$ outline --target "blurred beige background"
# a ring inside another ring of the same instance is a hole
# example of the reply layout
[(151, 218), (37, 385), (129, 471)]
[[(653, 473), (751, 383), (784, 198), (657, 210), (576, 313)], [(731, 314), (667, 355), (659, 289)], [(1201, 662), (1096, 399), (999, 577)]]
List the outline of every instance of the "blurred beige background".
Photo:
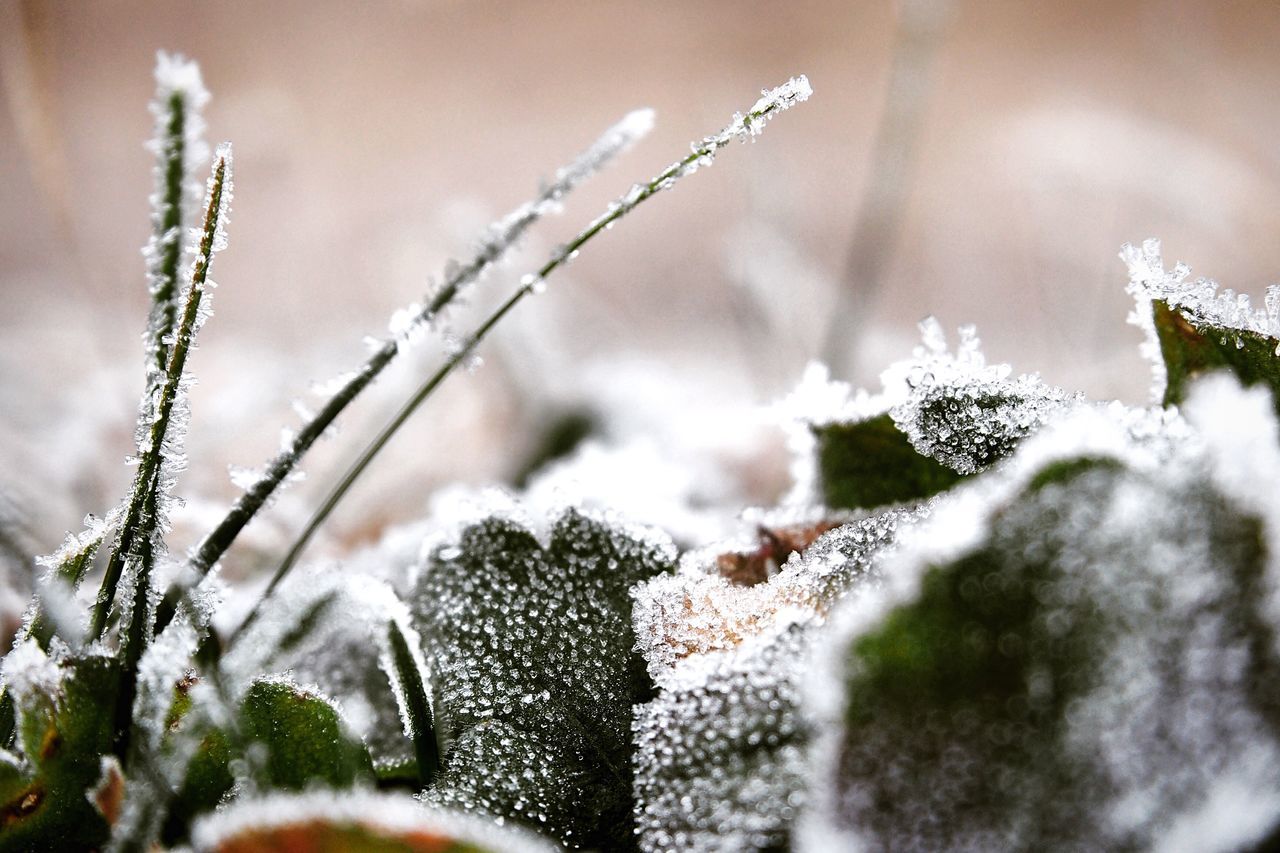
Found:
[[(199, 59), (213, 99), (206, 112), (210, 140), (236, 144), (236, 195), (228, 250), (216, 259), (215, 315), (190, 366), (199, 378), (184, 489), (193, 531), (234, 496), (224, 465), (258, 465), (276, 449), (278, 426), (296, 423), (289, 401), (362, 359), (361, 335), (384, 333), (390, 312), (423, 294), (429, 274), (465, 252), (483, 224), (527, 198), (542, 179), (631, 107), (654, 106), (659, 125), (647, 141), (577, 193), (475, 297), (486, 305), (634, 181), (648, 177), (792, 73), (810, 76), (814, 98), (591, 245), (565, 275), (496, 334), (479, 372), (455, 378), (417, 418), (334, 521), (331, 544), (366, 541), (385, 525), (421, 513), (441, 483), (499, 481), (511, 475), (549, 414), (586, 399), (605, 411), (613, 436), (648, 437), (660, 451), (730, 455), (717, 496), (768, 502), (786, 485), (775, 441), (743, 427), (751, 407), (780, 397), (822, 348), (839, 289), (852, 295), (842, 374), (865, 383), (914, 344), (916, 321), (932, 312), (949, 327), (975, 321), (990, 357), (1094, 396), (1143, 401), (1149, 381), (1127, 313), (1118, 245), (1155, 235), (1198, 272), (1255, 295), (1280, 277), (1280, 8), (1275, 2), (958, 0), (950, 4), (871, 2), (503, 2), (31, 2), (2, 1), (4, 105), (0, 115), (0, 499), (13, 521), (10, 550), (48, 551), (85, 511), (102, 512), (126, 491), (146, 295), (139, 249), (147, 238), (151, 72), (157, 48)], [(307, 463), (311, 479), (251, 531), (268, 552), (286, 540), (342, 464), (440, 353), (429, 343), (348, 417), (342, 434)]]

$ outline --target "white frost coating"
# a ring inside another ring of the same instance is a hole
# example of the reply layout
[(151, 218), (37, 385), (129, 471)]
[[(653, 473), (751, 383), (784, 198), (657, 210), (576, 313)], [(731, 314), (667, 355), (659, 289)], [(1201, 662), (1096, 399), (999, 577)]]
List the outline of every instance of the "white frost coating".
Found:
[[(109, 523), (117, 520), (114, 515), (105, 520), (90, 514), (85, 516), (83, 523), (84, 529), (79, 533), (68, 532), (61, 546), (52, 554), (35, 558), (36, 564), (46, 570), (45, 578), (64, 564), (81, 557), (91, 548), (97, 547), (108, 532)], [(114, 512), (118, 515), (118, 509)]]
[(409, 797), (356, 790), (337, 792), (319, 791), (301, 794), (276, 794), (235, 803), (223, 810), (199, 820), (191, 833), (195, 850), (215, 850), (244, 833), (264, 832), (309, 824), (364, 827), (373, 832), (438, 835), (460, 843), (474, 845), (482, 849), (505, 850), (514, 853), (552, 853), (556, 847), (532, 833), (516, 828), (499, 827), (491, 820), (424, 805)]
[(804, 802), (806, 773), (799, 685), (812, 635), (800, 625), (780, 625), (777, 631), (749, 639), (735, 649), (684, 660), (656, 698), (636, 707), (633, 723), (634, 811), (640, 849), (649, 853), (786, 849), (789, 828)]
[(951, 351), (943, 327), (931, 316), (919, 323), (922, 341), (909, 358), (894, 363), (880, 375), (882, 390), (875, 394), (830, 380), (825, 366), (810, 364), (799, 387), (778, 407), (792, 452), (794, 485), (787, 503), (820, 502), (814, 428), (843, 423), (855, 423), (888, 414), (916, 451), (964, 474), (972, 474), (1003, 458), (1018, 442), (1052, 420), (1084, 405), (1083, 397), (1045, 385), (1035, 373), (1012, 377), (1012, 368), (1006, 364), (987, 365), (974, 326), (961, 326), (957, 348)]
[[(458, 541), (435, 546), (420, 569), (411, 601), (426, 658), (434, 673), (444, 726), (438, 733), (449, 761), (429, 796), (433, 802), (535, 826), (573, 848), (595, 843), (591, 838), (616, 831), (617, 821), (632, 808), (626, 781), (606, 769), (627, 762), (628, 711), (637, 697), (632, 676), (629, 587), (637, 581), (669, 569), (673, 545), (646, 529), (625, 531), (574, 509), (554, 520), (545, 545), (525, 529), (505, 519), (490, 519), (466, 529)], [(599, 813), (581, 810), (588, 798), (597, 805)], [(581, 755), (601, 755), (585, 763)]]
[(596, 141), (569, 164), (559, 169), (554, 180), (533, 199), (521, 205), (490, 226), (478, 241), (472, 259), (464, 265), (452, 262), (446, 268), (443, 282), (425, 305), (416, 303), (394, 313), (388, 326), (394, 340), (403, 344), (418, 342), (424, 335), (426, 327), (436, 323), (443, 309), (452, 304), (518, 241), (531, 226), (544, 216), (558, 211), (564, 197), (583, 181), (598, 171), (649, 133), (654, 124), (654, 112), (648, 108), (630, 112), (603, 133)]
[[(1027, 821), (1028, 831), (1062, 832), (1062, 822), (1029, 829), (1045, 816), (1017, 810), (1044, 803), (1051, 776), (1025, 770), (1016, 778), (1019, 805), (999, 814), (999, 821), (955, 822), (953, 782), (939, 763), (927, 771), (902, 756), (895, 724), (876, 721), (852, 737), (844, 732), (843, 682), (850, 670), (849, 643), (880, 625), (893, 608), (919, 598), (920, 584), (930, 566), (951, 564), (989, 543), (1032, 563), (1052, 553), (1063, 579), (1037, 587), (1046, 625), (1071, 625), (1073, 601), (1083, 594), (1100, 647), (1089, 654), (1098, 674), (1077, 692), (1063, 714), (1052, 757), (1089, 781), (1075, 807), (1088, 817), (1078, 829), (1080, 844), (1118, 844), (1153, 850), (1233, 850), (1270, 827), (1280, 786), (1280, 747), (1252, 700), (1250, 629), (1240, 610), (1256, 606), (1256, 598), (1238, 586), (1237, 507), (1264, 520), (1267, 542), (1275, 539), (1277, 512), (1273, 487), (1280, 475), (1277, 432), (1266, 393), (1241, 390), (1229, 379), (1216, 379), (1195, 389), (1183, 420), (1114, 406), (1076, 409), (1023, 442), (1014, 456), (986, 476), (967, 482), (938, 499), (932, 517), (904, 533), (899, 548), (879, 566), (887, 582), (879, 589), (853, 599), (835, 617), (806, 690), (807, 706), (817, 714), (819, 735), (810, 751), (817, 799), (799, 831), (805, 850), (929, 847), (945, 825), (956, 850), (1025, 846), (1018, 820)], [(1106, 490), (1081, 497), (1064, 486), (1036, 493), (1040, 509), (1019, 515), (1030, 478), (1052, 461), (1081, 457), (1117, 459), (1125, 468)], [(958, 752), (954, 772), (963, 779), (996, 778)], [(842, 766), (880, 767), (873, 778), (854, 777), (847, 788), (834, 785)], [(862, 820), (880, 820), (867, 804), (893, 796), (900, 805), (874, 830)], [(1050, 678), (1069, 678), (1067, 669), (1028, 672), (1029, 696)], [(1280, 612), (1274, 607), (1275, 558), (1267, 569), (1267, 622), (1274, 625)], [(906, 780), (928, 771), (932, 781), (904, 795), (892, 793), (896, 784), (905, 791)], [(965, 741), (952, 735), (935, 755), (950, 756)], [(978, 729), (966, 737), (978, 745), (1000, 732)], [(1050, 518), (1048, 530), (1017, 526)], [(1049, 845), (1056, 836), (1032, 836)]]
[[(879, 583), (871, 561), (890, 548), (899, 531), (929, 514), (927, 505), (914, 510), (892, 510), (824, 532), (801, 552), (793, 555), (777, 573), (763, 581), (747, 585), (733, 582), (717, 565), (716, 549), (706, 549), (694, 559), (683, 560), (678, 573), (661, 575), (632, 587), (632, 619), (639, 651), (644, 655), (651, 676), (660, 687), (677, 676), (682, 661), (733, 648), (755, 636), (765, 635), (794, 623), (820, 623), (831, 606), (854, 589), (864, 589)], [(717, 552), (724, 555), (736, 549), (735, 545), (725, 544)]]
[(946, 336), (938, 322), (931, 316), (920, 324), (924, 344), (916, 348), (913, 359), (891, 367), (884, 377), (887, 396), (902, 394), (888, 389), (902, 381), (908, 389), (904, 399), (891, 409), (892, 419), (918, 452), (942, 462), (961, 474), (972, 474), (1002, 457), (1016, 442), (1074, 406), (1082, 405), (1082, 398), (1045, 385), (1035, 373), (1010, 379), (1011, 369), (1007, 364), (987, 365), (974, 326), (960, 327), (956, 353), (949, 352)]
[[(1153, 318), (1153, 300), (1160, 300), (1198, 321), (1231, 331), (1250, 332), (1280, 340), (1280, 285), (1268, 286), (1263, 307), (1252, 307), (1249, 295), (1228, 289), (1221, 290), (1215, 281), (1201, 277), (1189, 282), (1190, 267), (1178, 261), (1171, 270), (1165, 270), (1161, 255), (1161, 242), (1155, 238), (1147, 238), (1139, 248), (1127, 243), (1121, 248), (1120, 256), (1127, 266), (1130, 280), (1126, 290), (1136, 299), (1129, 321), (1143, 330), (1145, 337), (1142, 349), (1153, 369), (1152, 397), (1158, 403), (1164, 396), (1167, 377)], [(1237, 347), (1243, 343), (1237, 338)]]
[(37, 697), (55, 698), (61, 694), (62, 674), (56, 661), (46, 654), (34, 639), (23, 642), (6, 655), (0, 665), (0, 673), (3, 677), (5, 686), (12, 694), (16, 703), (21, 706)]
[[(177, 218), (179, 223), (190, 222), (197, 212), (195, 206), (199, 196), (199, 184), (192, 179), (208, 157), (208, 147), (203, 138), (204, 124), (201, 111), (210, 98), (203, 84), (198, 64), (177, 54), (171, 55), (162, 51), (157, 54), (155, 73), (156, 94), (149, 108), (155, 120), (155, 132), (147, 147), (157, 157), (153, 172), (154, 189), (151, 198), (152, 234), (143, 252), (147, 268), (148, 287), (153, 297), (167, 290), (171, 293), (165, 307), (176, 311), (181, 282), (168, 280), (164, 270), (165, 256), (173, 251), (181, 236), (181, 227), (166, 228), (166, 220), (175, 212), (168, 208), (166, 198), (168, 168), (171, 160), (181, 157), (183, 167), (180, 179), (182, 191)], [(161, 372), (154, 350), (163, 320), (164, 307), (157, 306), (150, 319), (146, 338), (149, 349), (147, 363), (151, 386), (157, 386)], [(181, 101), (181, 135), (170, 134), (175, 99)], [(190, 260), (189, 249), (183, 248), (177, 268), (180, 274)]]
[[(1183, 408), (1189, 422), (1202, 433), (1206, 454), (1211, 462), (1210, 476), (1216, 487), (1263, 523), (1268, 543), (1280, 543), (1280, 501), (1277, 490), (1280, 479), (1280, 439), (1270, 393), (1264, 387), (1242, 388), (1230, 375), (1212, 375), (1195, 383)], [(1280, 547), (1268, 548), (1268, 563), (1263, 587), (1270, 624), (1280, 626)], [(1280, 653), (1280, 631), (1273, 642)]]

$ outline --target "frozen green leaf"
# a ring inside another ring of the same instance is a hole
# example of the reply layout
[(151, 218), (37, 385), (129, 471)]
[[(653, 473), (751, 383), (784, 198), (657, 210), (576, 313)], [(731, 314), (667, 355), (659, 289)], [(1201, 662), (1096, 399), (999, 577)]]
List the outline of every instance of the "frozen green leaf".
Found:
[[(1268, 548), (1262, 521), (1210, 485), (1212, 465), (1189, 449), (1162, 467), (1111, 455), (1064, 457), (1019, 475), (1021, 487), (971, 486), (969, 498), (942, 505), (891, 569), (899, 574), (879, 610), (866, 603), (850, 609), (849, 628), (836, 650), (836, 675), (844, 684), (818, 759), (826, 765), (820, 823), (844, 843), (896, 850), (1152, 849), (1180, 845), (1195, 828), (1223, 824), (1216, 837), (1237, 838), (1198, 849), (1235, 849), (1239, 840), (1267, 828), (1256, 823), (1280, 793), (1279, 659), (1265, 593)], [(975, 502), (973, 489), (992, 489), (986, 502)], [(1234, 804), (1219, 801), (1243, 786)], [(950, 553), (946, 537), (961, 535)]]
[(886, 413), (863, 421), (848, 423), (832, 423), (814, 427), (817, 443), (819, 479), (822, 500), (828, 507), (840, 509), (868, 508), (925, 498), (951, 487), (961, 477), (956, 472), (915, 450), (907, 437)]
[(428, 801), (524, 823), (553, 835), (568, 846), (625, 849), (635, 846), (631, 829), (630, 708), (650, 695), (653, 688), (635, 648), (628, 589), (636, 582), (672, 568), (673, 550), (665, 538), (619, 528), (571, 509), (554, 524), (546, 546), (521, 525), (494, 517), (467, 528), (456, 542), (436, 548), (419, 576), (412, 603), (441, 713), (436, 722), (444, 744), (443, 768)]
[(1276, 400), (1280, 400), (1280, 339), (1254, 331), (1221, 327), (1185, 309), (1172, 307), (1162, 299), (1153, 303), (1153, 318), (1166, 373), (1166, 381), (1163, 399), (1165, 406), (1183, 403), (1193, 380), (1206, 373), (1216, 370), (1228, 370), (1246, 385), (1263, 384), (1269, 388)]
[(286, 680), (264, 679), (255, 683), (246, 694), (241, 710), (241, 734), (246, 740), (266, 746), (265, 783), (270, 787), (291, 790), (301, 790), (317, 784), (338, 788), (347, 787), (371, 776), (372, 770), (367, 752), (361, 743), (348, 735), (336, 709), (322, 697)]
[[(30, 640), (22, 661), (11, 659), (5, 663), (8, 683), (34, 675), (29, 689), (15, 688), (22, 759), (0, 761), (0, 850), (91, 849), (103, 843), (109, 834), (108, 823), (87, 796), (102, 776), (100, 756), (109, 752), (116, 672), (114, 659), (94, 654), (51, 661), (38, 651)], [(15, 665), (34, 670), (27, 673), (14, 672)]]

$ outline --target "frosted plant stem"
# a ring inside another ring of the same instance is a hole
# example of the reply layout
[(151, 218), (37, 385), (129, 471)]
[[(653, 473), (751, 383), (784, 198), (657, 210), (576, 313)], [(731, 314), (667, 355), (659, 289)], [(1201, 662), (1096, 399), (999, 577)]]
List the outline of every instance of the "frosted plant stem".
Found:
[(900, 4), (884, 108), (876, 134), (868, 167), (868, 182), (863, 192), (834, 305), (824, 333), (822, 358), (833, 370), (848, 374), (854, 369), (855, 348), (867, 314), (877, 300), (900, 237), (915, 174), (930, 91), (930, 68), (944, 41), (953, 10), (951, 0), (908, 0)]
[[(204, 537), (192, 554), (187, 565), (192, 583), (205, 575), (295, 468), (302, 457), (354, 399), (370, 385), (397, 356), (413, 329), (428, 326), (507, 252), (531, 226), (548, 213), (554, 211), (569, 192), (648, 132), (654, 119), (650, 110), (635, 110), (616, 123), (568, 165), (558, 170), (555, 180), (544, 188), (534, 199), (519, 206), (489, 229), (471, 260), (466, 265), (449, 265), (443, 282), (424, 306), (414, 311), (402, 334), (384, 340), (366, 362), (335, 392), (315, 416), (298, 431), (289, 444), (268, 465), (265, 472), (243, 493), (216, 528)], [(162, 630), (172, 617), (180, 594), (176, 585), (168, 589), (157, 613), (156, 632)]]
[(233, 637), (255, 620), (263, 602), (285, 577), (315, 533), (363, 471), (399, 428), (457, 366), (468, 358), (490, 331), (524, 298), (541, 290), (547, 277), (574, 258), (583, 245), (615, 223), (635, 207), (656, 194), (673, 186), (677, 180), (712, 162), (717, 152), (734, 139), (746, 140), (755, 137), (772, 116), (808, 98), (812, 91), (806, 77), (800, 76), (773, 90), (767, 91), (746, 115), (736, 114), (731, 123), (719, 133), (694, 144), (689, 155), (672, 164), (647, 183), (634, 185), (628, 192), (610, 204), (606, 211), (567, 244), (559, 248), (536, 273), (524, 276), (520, 285), (424, 383), (364, 450), (321, 504), (287, 554), (266, 589)]
[(150, 429), (148, 448), (142, 457), (116, 544), (110, 557), (92, 614), (89, 635), (91, 641), (102, 637), (125, 562), (133, 554), (136, 536), (150, 537), (158, 520), (153, 512), (150, 518), (143, 518), (149, 500), (154, 501), (157, 474), (162, 463), (163, 447), (180, 386), (186, 360), (200, 316), (201, 303), (205, 295), (208, 271), (225, 212), (224, 191), (229, 182), (229, 148), (224, 148), (215, 161), (197, 256), (194, 263), (181, 319), (173, 339), (172, 349)]

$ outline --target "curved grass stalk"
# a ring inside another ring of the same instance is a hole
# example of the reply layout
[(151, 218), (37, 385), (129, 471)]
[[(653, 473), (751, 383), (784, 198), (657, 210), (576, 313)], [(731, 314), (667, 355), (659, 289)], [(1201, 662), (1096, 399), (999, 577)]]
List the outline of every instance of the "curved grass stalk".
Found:
[(770, 118), (793, 105), (807, 100), (812, 91), (806, 77), (800, 76), (775, 89), (766, 92), (746, 114), (735, 114), (731, 123), (720, 132), (693, 145), (690, 154), (672, 164), (645, 184), (634, 184), (629, 191), (610, 204), (606, 210), (568, 243), (558, 249), (538, 271), (523, 278), (520, 285), (455, 351), (419, 388), (363, 451), (326, 497), (295, 542), (241, 626), (232, 634), (229, 643), (256, 619), (262, 604), (289, 572), (315, 533), (374, 458), (403, 424), (457, 366), (466, 360), (494, 327), (524, 298), (541, 290), (550, 275), (576, 257), (581, 247), (602, 231), (607, 230), (635, 207), (660, 192), (670, 188), (680, 179), (712, 163), (718, 151), (735, 139), (746, 140), (757, 136)]
[[(188, 561), (188, 578), (193, 581), (205, 576), (249, 522), (295, 469), (299, 461), (349, 404), (383, 372), (417, 330), (433, 323), (459, 296), (507, 252), (534, 223), (556, 209), (569, 192), (649, 132), (653, 123), (652, 110), (635, 110), (605, 131), (596, 141), (569, 164), (558, 171), (555, 178), (534, 199), (519, 206), (489, 228), (471, 260), (463, 265), (450, 265), (443, 282), (424, 306), (416, 307), (397, 334), (383, 341), (363, 365), (335, 392), (315, 416), (296, 433), (288, 447), (271, 460), (263, 474), (243, 493), (219, 524), (194, 549)], [(181, 593), (176, 585), (168, 589), (157, 613), (156, 632), (162, 630), (172, 617)]]

